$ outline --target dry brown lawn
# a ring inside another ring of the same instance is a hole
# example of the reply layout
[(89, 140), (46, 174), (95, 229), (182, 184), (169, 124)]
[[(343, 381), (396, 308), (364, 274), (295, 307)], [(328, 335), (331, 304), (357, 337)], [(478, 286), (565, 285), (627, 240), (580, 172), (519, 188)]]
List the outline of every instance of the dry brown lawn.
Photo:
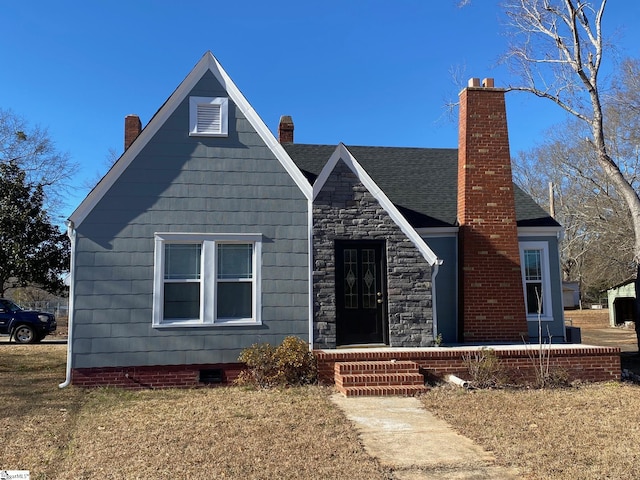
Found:
[[(237, 388), (143, 391), (134, 392), (111, 389), (82, 390), (71, 387), (60, 391), (57, 386), (64, 378), (65, 345), (49, 344), (22, 346), (0, 343), (0, 425), (4, 442), (0, 442), (0, 469), (30, 469), (32, 479), (154, 479), (177, 478), (204, 479), (219, 478), (248, 479), (392, 479), (394, 473), (382, 468), (365, 453), (353, 427), (328, 399), (329, 390), (317, 387), (267, 391), (255, 391)], [(499, 464), (518, 468), (526, 479), (640, 479), (640, 386), (610, 383), (557, 390), (493, 390), (469, 392), (445, 387), (436, 388), (421, 398), (428, 409), (496, 455)]]
[[(426, 408), (449, 423), (459, 432), (473, 439), (486, 449), (494, 452), (499, 464), (518, 467), (529, 474), (524, 478), (585, 480), (592, 479), (640, 479), (640, 386), (620, 383), (604, 383), (554, 390), (486, 390), (469, 392), (446, 387), (434, 389), (422, 398)], [(622, 357), (624, 367), (640, 373), (635, 333), (633, 329), (610, 328), (607, 310), (565, 311), (565, 316), (572, 319), (572, 325), (582, 328), (582, 342), (594, 345), (619, 346), (625, 351)]]
[(0, 469), (30, 469), (32, 479), (155, 479), (178, 478), (201, 479), (223, 478), (238, 479), (330, 479), (334, 478), (367, 479), (387, 479), (392, 477), (365, 453), (354, 429), (340, 412), (328, 401), (328, 390), (319, 387), (268, 391), (254, 391), (238, 388), (144, 391), (132, 392), (113, 389), (82, 390), (72, 387), (60, 391), (57, 386), (64, 378), (65, 345), (22, 345), (0, 344), (0, 423), (4, 440), (0, 445)]
[(567, 480), (610, 479), (640, 479), (640, 386), (614, 382), (551, 390), (497, 390), (467, 391), (446, 387), (437, 388), (422, 397), (425, 407), (439, 417), (447, 421), (460, 433), (471, 438), (488, 450), (493, 451), (499, 465), (519, 467), (521, 472), (529, 472), (522, 478)]

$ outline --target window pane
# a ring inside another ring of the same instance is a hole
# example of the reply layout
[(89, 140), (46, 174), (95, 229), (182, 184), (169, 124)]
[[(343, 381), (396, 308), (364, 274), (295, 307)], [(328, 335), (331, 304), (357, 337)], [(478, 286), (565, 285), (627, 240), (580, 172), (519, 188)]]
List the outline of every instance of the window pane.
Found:
[(164, 319), (198, 319), (200, 315), (200, 282), (186, 282), (184, 283), (165, 283), (164, 288)]
[(218, 282), (217, 313), (217, 318), (252, 318), (252, 282), (235, 282), (231, 283), (223, 282)]
[(200, 272), (201, 244), (165, 244), (165, 279), (200, 279)]
[(218, 279), (248, 279), (252, 278), (252, 258), (253, 244), (229, 244), (219, 243), (217, 251), (218, 255)]
[(344, 249), (344, 300), (345, 308), (350, 309), (358, 308), (358, 280), (357, 276), (358, 272), (357, 267), (357, 249)]
[(525, 264), (525, 280), (542, 280), (541, 265), (541, 254), (540, 250), (525, 250), (524, 254)]
[(526, 284), (527, 299), (527, 314), (537, 314), (538, 312), (539, 303), (541, 304), (540, 307), (541, 314), (544, 314), (544, 305), (542, 302), (542, 282), (531, 282)]
[(376, 269), (375, 250), (371, 249), (362, 249), (362, 267), (363, 289), (362, 298), (363, 308), (373, 309), (377, 308), (377, 299), (376, 292), (377, 288), (376, 281)]

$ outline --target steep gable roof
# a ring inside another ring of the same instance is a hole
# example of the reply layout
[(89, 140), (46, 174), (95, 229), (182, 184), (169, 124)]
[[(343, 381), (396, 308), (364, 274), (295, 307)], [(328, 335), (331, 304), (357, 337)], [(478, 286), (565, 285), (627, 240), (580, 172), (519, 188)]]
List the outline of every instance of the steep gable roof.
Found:
[[(372, 179), (414, 228), (457, 226), (457, 169), (458, 153), (457, 149), (440, 149), (422, 148), (349, 146), (348, 149)], [(315, 181), (325, 164), (337, 147), (329, 145), (315, 145), (290, 143), (282, 145), (311, 183)], [(529, 196), (514, 184), (517, 222), (519, 226), (542, 226), (559, 227), (558, 223)]]
[(430, 265), (439, 264), (440, 261), (435, 254), (418, 234), (407, 220), (390, 200), (383, 190), (379, 187), (346, 146), (340, 144), (334, 151), (322, 169), (313, 185), (313, 199), (315, 200), (318, 195), (322, 190), (325, 183), (335, 168), (337, 163), (341, 161), (345, 163), (350, 170), (354, 173), (371, 194), (385, 210), (391, 218), (402, 231), (407, 236)]
[(211, 52), (207, 52), (155, 114), (136, 139), (70, 216), (69, 219), (76, 227), (81, 223), (161, 127), (207, 72), (211, 72), (226, 91), (230, 99), (248, 120), (257, 133), (279, 161), (308, 200), (311, 198), (312, 190), (311, 186), (278, 142), (262, 120), (231, 79)]

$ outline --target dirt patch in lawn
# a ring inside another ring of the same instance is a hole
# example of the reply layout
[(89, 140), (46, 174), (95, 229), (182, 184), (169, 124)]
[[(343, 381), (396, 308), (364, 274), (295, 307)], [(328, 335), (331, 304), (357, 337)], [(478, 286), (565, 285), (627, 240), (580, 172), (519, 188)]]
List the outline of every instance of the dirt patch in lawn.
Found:
[(638, 349), (637, 336), (633, 325), (627, 326), (623, 325), (614, 327), (611, 327), (609, 321), (609, 313), (607, 309), (600, 310), (579, 310), (565, 311), (565, 319), (574, 326), (579, 327), (581, 331), (582, 343), (591, 345), (621, 347), (621, 367), (634, 373), (640, 375), (640, 355), (638, 355)]

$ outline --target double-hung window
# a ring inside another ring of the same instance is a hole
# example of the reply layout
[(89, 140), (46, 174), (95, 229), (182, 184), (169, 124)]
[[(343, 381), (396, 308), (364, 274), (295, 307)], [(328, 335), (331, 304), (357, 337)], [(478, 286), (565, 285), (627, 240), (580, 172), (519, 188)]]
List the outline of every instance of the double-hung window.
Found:
[(552, 320), (552, 312), (548, 244), (545, 242), (520, 242), (520, 250), (522, 277), (527, 317), (530, 320), (537, 320), (539, 315), (542, 320)]
[(154, 291), (153, 310), (153, 325), (157, 327), (170, 326), (248, 325), (260, 323), (260, 278), (261, 234), (198, 234), (158, 233), (155, 237)]

